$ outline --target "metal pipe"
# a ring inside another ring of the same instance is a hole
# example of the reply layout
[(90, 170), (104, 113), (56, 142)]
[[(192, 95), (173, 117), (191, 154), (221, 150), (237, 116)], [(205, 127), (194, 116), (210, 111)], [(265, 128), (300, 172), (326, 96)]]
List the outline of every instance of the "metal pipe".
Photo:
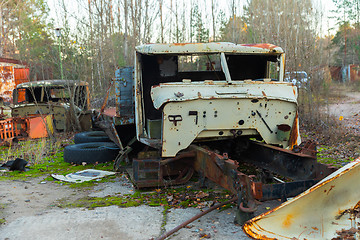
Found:
[(259, 116), (267, 128), (270, 132), (270, 133), (274, 133), (273, 132), (269, 126), (266, 122), (264, 118), (262, 116), (258, 110), (256, 110), (256, 112)]
[(163, 240), (176, 232), (187, 225), (201, 217), (210, 212), (218, 208), (235, 201), (239, 198), (237, 197), (235, 197), (231, 199), (222, 203), (220, 203), (198, 214), (192, 218), (184, 222), (178, 226), (169, 231), (158, 238), (155, 240)]
[(61, 28), (56, 28), (55, 31), (56, 36), (58, 39), (59, 56), (60, 64), (61, 81), (62, 80), (64, 79), (63, 72), (62, 62), (61, 51)]

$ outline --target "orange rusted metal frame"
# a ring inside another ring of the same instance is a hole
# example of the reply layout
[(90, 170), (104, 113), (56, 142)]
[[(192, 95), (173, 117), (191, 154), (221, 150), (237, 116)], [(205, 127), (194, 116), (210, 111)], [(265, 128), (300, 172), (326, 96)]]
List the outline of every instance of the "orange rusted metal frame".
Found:
[(16, 137), (19, 135), (20, 135), (20, 131), (17, 127), (16, 119), (12, 118), (8, 118), (10, 119), (1, 120), (0, 123), (0, 137), (3, 141), (7, 141)]
[(25, 118), (16, 117), (10, 118), (4, 120), (0, 120), (0, 138), (2, 142), (7, 142), (12, 140), (16, 138), (16, 139), (20, 140), (28, 138), (40, 138), (48, 136), (48, 127), (45, 125), (48, 124), (49, 119), (49, 115), (45, 116), (39, 115), (30, 116)]
[(100, 117), (100, 116), (104, 111), (107, 104), (107, 102), (111, 88), (113, 84), (114, 80), (112, 78), (111, 80), (107, 90), (106, 95), (105, 97), (99, 113), (97, 117), (97, 121)]
[(255, 184), (250, 177), (245, 174), (238, 171), (239, 164), (237, 161), (229, 159), (226, 153), (222, 156), (214, 152), (200, 147), (195, 145), (190, 145), (190, 150), (196, 151), (196, 156), (193, 164), (193, 168), (203, 176), (223, 187), (227, 189), (238, 196), (239, 200), (239, 211), (247, 213), (252, 213), (256, 211), (256, 205), (255, 198), (257, 190), (258, 185)]

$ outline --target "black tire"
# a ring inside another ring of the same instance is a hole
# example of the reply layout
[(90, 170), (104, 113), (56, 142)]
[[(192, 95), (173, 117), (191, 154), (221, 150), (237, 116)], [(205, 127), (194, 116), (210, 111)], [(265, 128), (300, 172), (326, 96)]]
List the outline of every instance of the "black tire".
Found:
[(88, 163), (102, 163), (114, 160), (119, 152), (120, 149), (114, 143), (108, 142), (92, 142), (90, 143), (83, 143), (72, 145), (67, 146), (64, 150), (64, 161), (69, 163), (78, 164), (82, 164), (83, 162)]
[(87, 132), (82, 132), (75, 135), (74, 140), (75, 144), (93, 142), (111, 142), (110, 138), (107, 136), (105, 132), (101, 131), (89, 131)]

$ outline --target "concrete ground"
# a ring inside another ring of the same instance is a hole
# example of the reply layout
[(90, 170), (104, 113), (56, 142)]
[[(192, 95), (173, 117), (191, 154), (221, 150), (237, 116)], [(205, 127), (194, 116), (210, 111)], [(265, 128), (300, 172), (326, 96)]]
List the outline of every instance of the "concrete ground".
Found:
[[(118, 177), (115, 182), (100, 183), (91, 189), (72, 189), (67, 186), (52, 182), (45, 182), (40, 179), (35, 179), (28, 181), (0, 181), (0, 217), (5, 219), (6, 223), (0, 226), (0, 239), (9, 240), (26, 239), (30, 240), (55, 239), (125, 239), (157, 239), (164, 231), (168, 231), (199, 213), (200, 209), (193, 208), (179, 209), (170, 209), (168, 213), (164, 216), (162, 207), (138, 206), (140, 207), (120, 208), (116, 206), (102, 207), (91, 210), (80, 208), (73, 208), (69, 209), (56, 207), (55, 203), (60, 199), (74, 200), (84, 196), (100, 197), (131, 193), (135, 189), (126, 177)], [(241, 228), (233, 223), (235, 210), (231, 208), (223, 211), (215, 210), (190, 224), (167, 239), (203, 239), (207, 238), (223, 240), (242, 239), (250, 239), (243, 232)], [(266, 211), (267, 203), (260, 206), (259, 211)]]

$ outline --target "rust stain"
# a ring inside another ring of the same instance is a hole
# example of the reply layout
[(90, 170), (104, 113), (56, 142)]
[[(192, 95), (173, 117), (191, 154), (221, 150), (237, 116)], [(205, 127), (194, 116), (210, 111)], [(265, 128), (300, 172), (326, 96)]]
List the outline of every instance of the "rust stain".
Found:
[(293, 123), (292, 128), (290, 135), (289, 144), (291, 150), (293, 147), (297, 145), (298, 133), (298, 112), (296, 112), (295, 118)]
[(360, 200), (354, 207), (353, 209), (359, 209), (360, 207)]
[(11, 102), (12, 96), (12, 92), (15, 87), (14, 68), (11, 66), (0, 66), (0, 97), (4, 99), (7, 102)]
[(173, 46), (179, 46), (194, 45), (203, 45), (203, 43), (173, 43), (169, 45), (170, 47)]
[(293, 221), (291, 220), (295, 217), (291, 214), (288, 214), (282, 224), (285, 228), (286, 228), (290, 227)]
[(277, 48), (277, 46), (272, 44), (264, 43), (260, 44), (243, 44), (242, 46), (254, 47), (258, 48), (262, 48), (272, 50), (276, 48)]
[[(250, 237), (255, 239), (268, 240), (277, 240), (277, 238), (270, 238), (265, 235), (258, 234), (258, 233), (254, 231), (256, 229), (262, 232), (263, 232), (266, 230), (262, 228), (255, 222), (247, 222), (243, 227), (243, 231)], [(275, 234), (274, 233), (267, 231), (266, 232), (273, 234)]]
[(263, 90), (262, 92), (263, 96), (266, 97), (268, 96), (266, 94)]
[(330, 188), (327, 192), (327, 196), (329, 194), (331, 190), (336, 186), (332, 185), (331, 186)]

